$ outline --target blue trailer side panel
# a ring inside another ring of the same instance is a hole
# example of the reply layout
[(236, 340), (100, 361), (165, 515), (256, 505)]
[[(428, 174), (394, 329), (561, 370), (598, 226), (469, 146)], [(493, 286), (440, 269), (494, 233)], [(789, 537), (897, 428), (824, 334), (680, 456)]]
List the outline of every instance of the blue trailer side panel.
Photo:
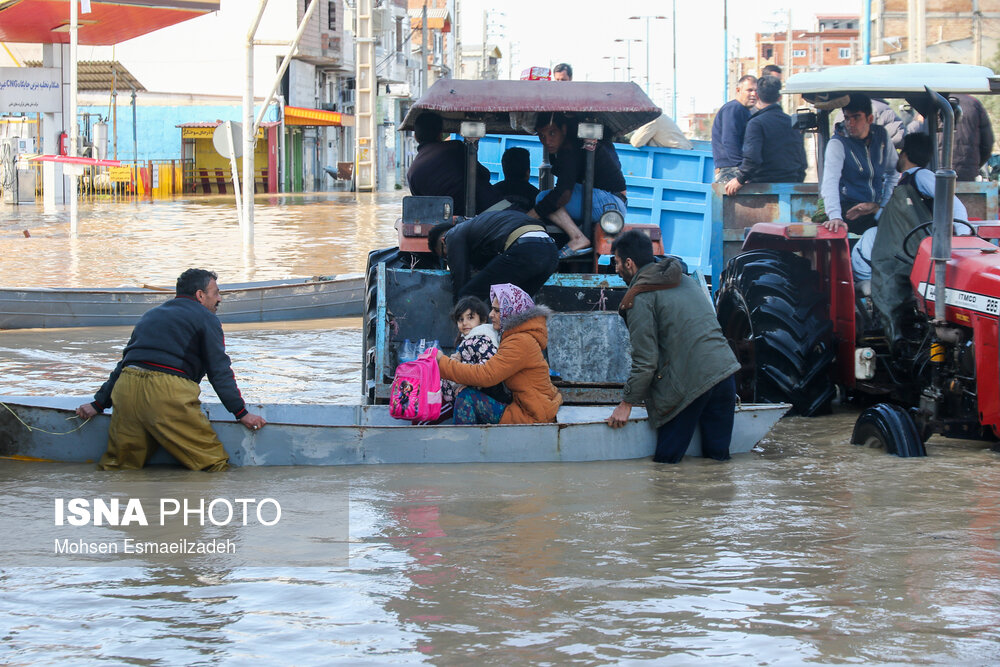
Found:
[[(717, 285), (722, 266), (722, 236), (721, 221), (713, 222), (711, 199), (711, 184), (715, 173), (709, 142), (696, 142), (693, 150), (652, 147), (636, 148), (628, 144), (614, 144), (626, 179), (628, 198), (627, 223), (654, 223), (659, 225), (662, 233), (665, 252), (681, 257), (692, 271), (698, 270), (711, 278), (712, 286)], [(489, 135), (479, 142), (479, 161), (490, 170), (494, 182), (502, 179), (501, 156), (506, 149), (516, 146), (526, 148), (530, 154), (533, 167), (541, 163), (542, 148), (536, 137), (520, 135)], [(537, 170), (533, 169), (531, 180), (537, 187)]]

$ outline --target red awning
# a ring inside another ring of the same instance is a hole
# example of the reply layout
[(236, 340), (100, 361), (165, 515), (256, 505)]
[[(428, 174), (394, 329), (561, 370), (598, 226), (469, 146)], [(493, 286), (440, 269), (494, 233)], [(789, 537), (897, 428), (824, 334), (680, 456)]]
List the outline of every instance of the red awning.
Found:
[[(115, 1), (91, 0), (91, 13), (79, 15), (78, 37), (80, 45), (113, 45), (195, 17), (219, 10), (221, 0), (119, 0)], [(69, 43), (70, 3), (66, 0), (0, 0), (0, 42), (29, 43)]]

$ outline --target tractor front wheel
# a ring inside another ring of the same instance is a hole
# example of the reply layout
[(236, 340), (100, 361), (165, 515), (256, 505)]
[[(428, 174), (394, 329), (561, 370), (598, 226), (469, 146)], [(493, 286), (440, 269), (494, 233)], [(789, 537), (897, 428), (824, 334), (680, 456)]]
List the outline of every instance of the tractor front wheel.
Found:
[(911, 416), (899, 406), (881, 403), (865, 410), (857, 420), (852, 434), (851, 443), (857, 445), (883, 449), (888, 453), (903, 457), (922, 457), (927, 455), (923, 440)]

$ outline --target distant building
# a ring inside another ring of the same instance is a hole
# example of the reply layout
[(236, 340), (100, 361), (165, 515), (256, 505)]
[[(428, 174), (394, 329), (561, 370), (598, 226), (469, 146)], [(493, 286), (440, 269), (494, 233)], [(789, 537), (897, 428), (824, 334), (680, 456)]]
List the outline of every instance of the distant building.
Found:
[(688, 129), (687, 136), (692, 139), (711, 141), (711, 129), (716, 113), (693, 113), (686, 116), (688, 124)]
[(503, 54), (497, 46), (490, 44), (486, 46), (485, 58), (482, 44), (464, 45), (461, 57), (460, 79), (494, 80), (499, 78), (499, 62)]
[[(854, 64), (859, 56), (859, 17), (855, 15), (816, 15), (816, 24), (812, 30), (792, 29), (790, 39), (787, 31), (768, 33), (757, 33), (755, 40), (754, 72), (743, 72), (758, 74), (765, 65), (774, 64), (783, 69), (783, 80), (795, 73), (823, 69), (827, 67)], [(786, 53), (790, 47), (791, 53)]]
[(899, 62), (941, 62), (956, 61), (968, 64), (985, 64), (991, 61), (1000, 43), (1000, 0), (925, 0), (926, 10), (923, 21), (926, 28), (922, 48), (919, 42), (918, 23), (910, 20), (907, 1), (899, 0), (874, 0), (871, 11), (871, 50), (873, 58), (878, 61)]

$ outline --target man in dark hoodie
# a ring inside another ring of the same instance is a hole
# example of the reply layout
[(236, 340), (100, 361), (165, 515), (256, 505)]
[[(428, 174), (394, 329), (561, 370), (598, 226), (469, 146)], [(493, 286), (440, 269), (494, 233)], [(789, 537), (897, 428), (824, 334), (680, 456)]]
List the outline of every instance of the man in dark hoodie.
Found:
[(740, 368), (719, 326), (710, 300), (696, 280), (684, 274), (682, 262), (673, 257), (655, 263), (650, 239), (637, 229), (621, 234), (612, 245), (618, 275), (630, 285), (618, 309), (628, 326), (632, 350), (632, 363), (622, 400), (607, 421), (614, 428), (625, 425), (634, 404), (644, 402), (650, 423), (657, 428), (656, 462), (678, 463), (685, 454), (696, 429), (700, 430), (703, 456), (721, 460), (728, 460), (736, 400), (734, 373)]
[(215, 313), (221, 301), (216, 274), (202, 269), (187, 269), (176, 281), (176, 297), (145, 313), (135, 327), (119, 362), (92, 402), (79, 406), (76, 411), (81, 418), (91, 418), (113, 406), (107, 450), (97, 465), (100, 470), (142, 469), (159, 444), (191, 470), (221, 471), (228, 468), (228, 458), (206, 415), (200, 409), (200, 382), (206, 374), (224, 406), (248, 429), (256, 430), (267, 424), (263, 418), (248, 411), (237, 386), (225, 348), (222, 327)]

